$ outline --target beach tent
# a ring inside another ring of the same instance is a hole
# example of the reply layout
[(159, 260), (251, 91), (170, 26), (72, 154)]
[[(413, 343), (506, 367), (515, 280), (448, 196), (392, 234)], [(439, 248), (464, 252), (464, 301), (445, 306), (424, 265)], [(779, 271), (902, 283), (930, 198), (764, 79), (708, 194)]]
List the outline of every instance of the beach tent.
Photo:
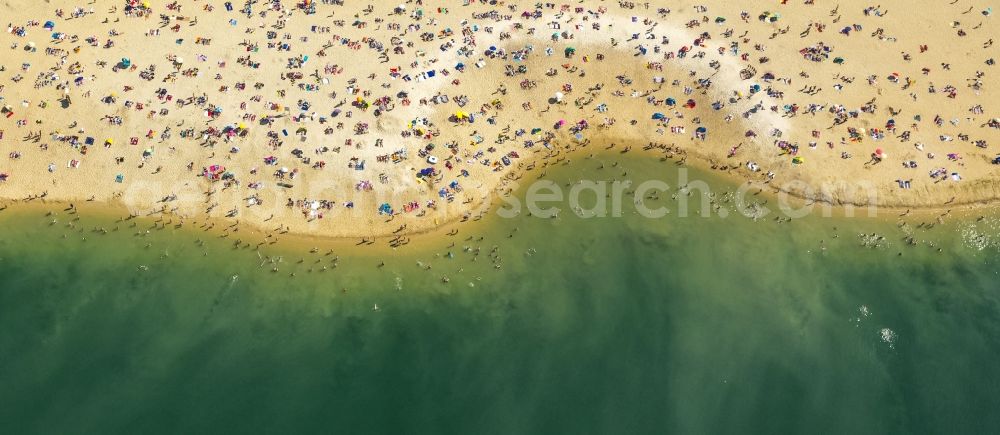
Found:
[(565, 95), (561, 92), (557, 92), (554, 94), (554, 98), (556, 102), (560, 102), (563, 100), (564, 96)]
[(695, 129), (696, 133), (703, 134), (707, 133), (707, 128), (703, 126), (699, 126), (696, 130)]
[(56, 24), (52, 21), (46, 21), (44, 24), (43, 28), (47, 30), (51, 30), (54, 29), (55, 25)]
[(792, 163), (796, 164), (800, 164), (804, 163), (804, 159), (800, 156), (797, 156), (792, 159)]
[(675, 98), (669, 97), (665, 100), (665, 102), (667, 105), (668, 106), (675, 106), (677, 102)]
[(659, 112), (657, 112), (652, 115), (652, 119), (655, 120), (660, 120), (665, 119), (665, 115)]

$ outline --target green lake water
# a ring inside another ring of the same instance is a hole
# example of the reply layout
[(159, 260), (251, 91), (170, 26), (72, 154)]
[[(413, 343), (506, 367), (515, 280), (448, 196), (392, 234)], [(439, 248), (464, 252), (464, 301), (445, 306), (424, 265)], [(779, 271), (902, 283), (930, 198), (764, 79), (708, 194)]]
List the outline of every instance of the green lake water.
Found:
[[(489, 217), (452, 235), (429, 236), (390, 254), (370, 248), (309, 249), (280, 244), (260, 250), (233, 249), (233, 241), (192, 228), (149, 230), (153, 220), (120, 223), (85, 212), (71, 216), (58, 206), (0, 211), (0, 433), (505, 433), (838, 433), (995, 433), (1000, 431), (1000, 268), (1000, 220), (992, 210), (964, 218), (951, 218), (929, 230), (916, 226), (935, 217), (907, 217), (905, 227), (891, 214), (877, 219), (812, 216), (784, 223), (735, 217), (641, 218), (626, 204), (623, 218), (580, 219), (566, 206), (557, 219)], [(563, 183), (581, 178), (662, 178), (675, 185), (677, 168), (671, 163), (606, 157), (604, 170), (588, 159), (550, 172), (546, 178)], [(720, 192), (734, 187), (694, 171)], [(885, 237), (865, 247), (860, 232)], [(670, 191), (653, 202), (671, 205)], [(92, 229), (121, 227), (102, 236)]]

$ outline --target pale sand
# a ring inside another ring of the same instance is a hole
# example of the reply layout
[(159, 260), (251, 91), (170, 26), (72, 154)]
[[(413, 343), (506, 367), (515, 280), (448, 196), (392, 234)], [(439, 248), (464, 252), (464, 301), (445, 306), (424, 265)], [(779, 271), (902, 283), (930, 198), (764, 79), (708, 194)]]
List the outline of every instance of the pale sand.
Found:
[[(2, 151), (21, 154), (19, 159), (1, 159), (0, 198), (19, 200), (45, 193), (45, 200), (120, 202), (136, 214), (167, 213), (192, 219), (227, 216), (269, 230), (339, 237), (357, 237), (422, 232), (456, 220), (480, 217), (494, 197), (536, 177), (550, 164), (584, 164), (586, 154), (647, 148), (652, 157), (694, 155), (687, 163), (722, 170), (747, 180), (764, 183), (772, 171), (771, 187), (826, 201), (903, 208), (932, 208), (992, 202), (1000, 198), (1000, 166), (991, 164), (1000, 133), (986, 123), (997, 117), (995, 67), (985, 64), (997, 47), (984, 47), (996, 34), (995, 16), (982, 14), (988, 3), (880, 1), (881, 16), (863, 13), (868, 3), (853, 1), (818, 4), (759, 2), (742, 21), (740, 1), (670, 2), (670, 13), (660, 14), (653, 5), (590, 1), (541, 8), (542, 18), (521, 18), (522, 11), (535, 12), (534, 2), (462, 5), (451, 2), (407, 3), (404, 13), (393, 13), (398, 3), (316, 5), (316, 14), (307, 14), (293, 2), (283, 0), (281, 13), (255, 3), (252, 17), (224, 9), (222, 1), (179, 1), (180, 11), (168, 9), (168, 2), (151, 1), (151, 17), (125, 16), (123, 1), (100, 1), (95, 4), (10, 0), (0, 10), (14, 28), (27, 25), (25, 37), (5, 32), (0, 95), (15, 115), (0, 119)], [(244, 123), (246, 136), (206, 143), (203, 130)], [(321, 219), (285, 202), (305, 198), (336, 202)], [(203, 167), (222, 164), (240, 183), (228, 185), (199, 176)], [(806, 61), (798, 50), (822, 42), (834, 49), (824, 62)], [(412, 120), (424, 118), (430, 139), (401, 136)], [(86, 152), (56, 138), (56, 134), (96, 139)], [(834, 104), (859, 114), (834, 127)], [(777, 139), (799, 146), (800, 165), (776, 145)], [(475, 123), (456, 123), (447, 119), (457, 111), (477, 114)], [(888, 119), (896, 120), (896, 130), (875, 141), (870, 129), (885, 129)], [(581, 119), (590, 123), (579, 141), (567, 130)], [(295, 180), (277, 180), (272, 173), (283, 167), (299, 172)], [(68, 39), (55, 41), (42, 25), (49, 19)], [(461, 186), (450, 203), (438, 193), (454, 181)], [(547, 102), (568, 83), (573, 85), (559, 105)], [(290, 57), (310, 56), (301, 68), (287, 68)], [(398, 150), (406, 150), (405, 161), (378, 161)], [(773, 24), (757, 19), (767, 9), (781, 15)], [(439, 175), (420, 181), (415, 173), (432, 166)], [(205, 104), (176, 105), (176, 101), (205, 95)], [(532, 50), (525, 60), (514, 61), (511, 54), (530, 45)], [(389, 96), (388, 107), (375, 117), (375, 100)], [(888, 154), (878, 165), (869, 163), (876, 147)], [(504, 49), (506, 58), (486, 56), (490, 45)], [(112, 70), (122, 58), (129, 58), (135, 69)], [(676, 108), (648, 103), (670, 97), (678, 101)], [(667, 126), (650, 119), (655, 111), (672, 118)], [(204, 115), (210, 104), (223, 109), (215, 120)], [(708, 128), (707, 141), (692, 137), (699, 125)], [(376, 211), (388, 202), (397, 214), (391, 218)], [(359, 43), (358, 49), (331, 40), (334, 35)], [(944, 181), (928, 177), (935, 168), (946, 168)], [(430, 143), (435, 164), (418, 154)], [(855, 23), (863, 28), (847, 36), (837, 32)], [(746, 120), (742, 114), (758, 103), (764, 108)], [(703, 31), (710, 35), (701, 48), (691, 46)], [(388, 60), (384, 63), (369, 39), (382, 45)], [(365, 110), (351, 105), (359, 96), (372, 106)], [(71, 19), (76, 6), (95, 13)], [(429, 102), (438, 93), (451, 97), (446, 104)], [(365, 135), (353, 131), (359, 121), (371, 126)], [(798, 91), (809, 85), (823, 89), (812, 96)], [(851, 142), (847, 129), (858, 129), (863, 139)], [(798, 104), (796, 116), (786, 115), (783, 105)], [(812, 103), (825, 105), (817, 114), (804, 113)], [(294, 84), (282, 78), (287, 73), (303, 74)], [(551, 40), (554, 32), (567, 32), (572, 39)], [(260, 68), (250, 68), (237, 61), (247, 56)], [(412, 81), (389, 76), (392, 66)], [(291, 45), (287, 52), (268, 47), (269, 43)], [(749, 80), (740, 75), (748, 66), (757, 71)], [(711, 78), (709, 89), (699, 89), (698, 79)], [(267, 115), (279, 117), (269, 126), (258, 122)], [(268, 133), (276, 134), (282, 145), (270, 146)], [(356, 190), (361, 181), (371, 182), (372, 191)], [(662, 72), (647, 68), (648, 62), (662, 62)], [(421, 80), (417, 75), (435, 69), (437, 76)], [(263, 164), (267, 156), (279, 158), (276, 167)], [(682, 47), (692, 48), (683, 60), (675, 56)], [(139, 74), (155, 65), (152, 81)], [(536, 82), (531, 90), (519, 87), (523, 79)], [(911, 189), (900, 189), (897, 180), (911, 180)], [(247, 206), (250, 196), (257, 196), (263, 205)], [(397, 93), (406, 92), (412, 104), (404, 105)], [(121, 116), (121, 125), (111, 125), (106, 117)], [(403, 205), (413, 202), (421, 207), (405, 213)], [(469, 103), (459, 108), (455, 98), (465, 95)], [(698, 104), (694, 109), (680, 107), (690, 98)], [(191, 127), (196, 134), (182, 139), (180, 132)], [(211, 39), (211, 45), (195, 45), (198, 37)], [(747, 161), (759, 164), (759, 172), (747, 170)], [(514, 151), (509, 166), (497, 162)], [(313, 26), (329, 27), (329, 33), (313, 32)], [(479, 15), (496, 10), (500, 20)], [(760, 84), (762, 91), (750, 96), (752, 84)], [(172, 101), (156, 96), (163, 87)], [(364, 171), (349, 167), (364, 160)], [(871, 114), (860, 109), (873, 100)], [(260, 46), (249, 53), (244, 42)], [(886, 78), (898, 72), (898, 84)], [(167, 115), (147, 115), (168, 108)], [(731, 158), (729, 150), (744, 143)], [(472, 143), (476, 131), (483, 143)], [(954, 99), (944, 90), (953, 85)], [(648, 54), (637, 55), (640, 43)]]

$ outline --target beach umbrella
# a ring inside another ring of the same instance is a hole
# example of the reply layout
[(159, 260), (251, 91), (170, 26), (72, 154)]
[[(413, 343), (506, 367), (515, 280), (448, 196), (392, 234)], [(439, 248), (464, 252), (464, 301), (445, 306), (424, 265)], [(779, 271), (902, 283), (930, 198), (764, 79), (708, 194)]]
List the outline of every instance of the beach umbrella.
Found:
[(52, 21), (46, 21), (44, 24), (43, 28), (49, 30), (50, 30), (54, 29), (55, 25), (56, 24)]
[(707, 133), (707, 128), (703, 126), (701, 126), (696, 129), (696, 133), (703, 133), (701, 134)]
[(672, 98), (673, 97), (668, 97), (665, 101), (668, 106), (675, 106), (677, 102), (676, 99)]
[(797, 156), (792, 159), (792, 163), (796, 164), (800, 164), (804, 163), (804, 159), (802, 157), (798, 156)]
[(661, 112), (657, 112), (652, 115), (652, 119), (656, 120), (660, 120), (665, 118), (664, 114), (660, 113)]
[(565, 95), (561, 92), (556, 92), (554, 95), (554, 97), (557, 102), (561, 102), (563, 100), (564, 96)]

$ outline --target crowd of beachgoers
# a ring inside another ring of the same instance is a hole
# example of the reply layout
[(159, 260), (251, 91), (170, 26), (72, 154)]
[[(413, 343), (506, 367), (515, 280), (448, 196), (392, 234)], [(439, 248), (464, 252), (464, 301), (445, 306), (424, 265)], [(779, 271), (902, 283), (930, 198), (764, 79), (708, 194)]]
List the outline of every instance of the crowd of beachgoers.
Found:
[(427, 230), (453, 221), (479, 218), (492, 199), (545, 174), (545, 167), (558, 164), (598, 165), (600, 155), (634, 152), (722, 171), (747, 182), (835, 203), (871, 203), (902, 208), (970, 204), (1000, 199), (1000, 162), (993, 38), (998, 30), (989, 4), (965, 0), (933, 3), (791, 0), (749, 3), (708, 1), (658, 3), (590, 0), (568, 3), (510, 1), (408, 2), (139, 0), (88, 3), (11, 0), (0, 7), (8, 23), (0, 65), (0, 146), (9, 158), (0, 160), (0, 197), (10, 201), (92, 201), (124, 204), (135, 214), (228, 218), (259, 226), (317, 235), (358, 237)]

